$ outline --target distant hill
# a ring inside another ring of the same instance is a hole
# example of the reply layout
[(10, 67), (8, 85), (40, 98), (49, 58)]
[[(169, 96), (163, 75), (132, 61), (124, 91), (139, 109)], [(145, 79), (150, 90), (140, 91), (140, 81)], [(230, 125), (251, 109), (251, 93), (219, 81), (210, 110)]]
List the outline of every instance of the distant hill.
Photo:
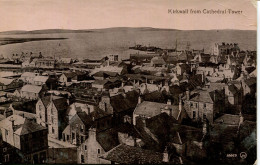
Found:
[(112, 28), (94, 29), (89, 29), (83, 30), (85, 29), (80, 30), (62, 29), (52, 29), (34, 30), (30, 31), (18, 30), (8, 31), (0, 32), (0, 35), (10, 35), (27, 34), (45, 34), (62, 33), (83, 33), (100, 32), (104, 32), (121, 31), (175, 31), (178, 29), (164, 29), (160, 28), (142, 27), (112, 27)]
[(18, 30), (14, 31), (10, 31), (0, 32), (0, 35), (11, 35), (26, 34), (46, 34), (61, 33), (89, 33), (93, 31), (87, 30), (77, 30), (61, 29), (43, 29), (45, 30), (41, 30), (25, 31), (20, 31)]
[(160, 28), (144, 27), (111, 27), (111, 28), (93, 29), (83, 29), (79, 30), (63, 29), (52, 29), (34, 30), (30, 31), (18, 30), (8, 31), (0, 32), (0, 35), (9, 35), (28, 34), (44, 34), (63, 33), (83, 33), (100, 32), (104, 32), (129, 31), (188, 31), (186, 32), (191, 31), (255, 31), (253, 30), (247, 30), (225, 29), (217, 30), (219, 29), (205, 30), (187, 30), (169, 29)]
[[(215, 29), (213, 30), (186, 30), (168, 29), (145, 27), (112, 27), (114, 28), (96, 29), (70, 30), (68, 29), (52, 29), (28, 31), (18, 31), (0, 32), (0, 55), (7, 57), (14, 53), (18, 54), (22, 52), (34, 52), (36, 53), (41, 52), (47, 56), (73, 57), (95, 59), (100, 59), (105, 56), (111, 54), (118, 54), (120, 58), (124, 59), (129, 58), (129, 55), (133, 53), (138, 53), (137, 51), (131, 50), (128, 48), (139, 44), (146, 46), (152, 46), (170, 49), (177, 47), (178, 50), (185, 50), (189, 42), (190, 49), (204, 49), (206, 53), (210, 53), (215, 43), (220, 43), (224, 42), (229, 43), (238, 43), (241, 50), (256, 50), (256, 31), (252, 30), (234, 30), (230, 29), (220, 30)], [(11, 41), (6, 41), (6, 38), (12, 38)], [(21, 39), (25, 40), (22, 44)], [(45, 37), (45, 41), (41, 39)]]

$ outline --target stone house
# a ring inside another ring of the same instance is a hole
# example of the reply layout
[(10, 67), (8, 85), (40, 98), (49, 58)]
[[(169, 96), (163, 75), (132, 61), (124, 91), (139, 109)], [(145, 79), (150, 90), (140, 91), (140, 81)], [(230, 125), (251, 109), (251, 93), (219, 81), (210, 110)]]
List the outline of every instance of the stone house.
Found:
[(45, 84), (46, 84), (49, 79), (49, 77), (47, 76), (36, 76), (35, 78), (34, 76), (33, 83), (35, 85), (41, 86)]
[(23, 86), (23, 82), (20, 80), (16, 79), (0, 78), (0, 91), (14, 91), (19, 88)]
[(166, 103), (168, 104), (153, 102), (145, 101), (138, 104), (135, 109), (133, 113), (133, 125), (136, 125), (136, 118), (139, 117), (146, 119), (156, 116), (162, 113), (166, 113), (170, 116), (172, 116), (174, 117), (176, 121), (181, 120), (182, 106), (183, 105), (172, 105), (170, 100)]
[(247, 93), (248, 94), (254, 95), (256, 92), (256, 77), (251, 77), (247, 79), (244, 79), (240, 82), (242, 82), (243, 93), (244, 97)]
[(8, 117), (0, 122), (0, 125), (2, 136), (3, 141), (18, 149), (18, 152), (22, 155), (22, 159), (20, 163), (42, 163), (46, 162), (47, 157), (48, 143), (48, 139), (47, 137), (48, 133), (47, 128), (40, 125), (27, 119), (17, 115), (13, 115)]
[(63, 73), (59, 78), (59, 82), (63, 85), (65, 85), (69, 82), (72, 82), (72, 79), (78, 75), (74, 72), (65, 72), (67, 73)]
[(62, 140), (78, 146), (82, 144), (88, 137), (88, 131), (91, 126), (96, 126), (97, 130), (99, 131), (111, 128), (112, 120), (112, 119), (111, 115), (99, 109), (96, 109), (92, 112), (78, 111), (71, 119), (68, 126), (64, 129), (62, 136)]
[(28, 85), (24, 85), (21, 89), (20, 94), (21, 98), (29, 99), (32, 100), (36, 100), (44, 94), (44, 90), (42, 86), (31, 85), (27, 84)]
[(167, 163), (180, 164), (181, 160), (182, 159), (174, 159), (166, 152), (162, 153), (149, 150), (147, 150), (137, 147), (121, 144), (114, 149), (106, 153), (101, 156), (102, 159), (107, 161), (107, 164), (162, 164)]
[(68, 101), (64, 98), (56, 96), (47, 96), (39, 98), (36, 104), (36, 122), (41, 125), (45, 127), (46, 127), (50, 126), (47, 124), (49, 123), (48, 118), (48, 114), (47, 110), (50, 104), (53, 100), (58, 100), (66, 102)]
[(134, 91), (124, 92), (123, 93), (113, 96), (108, 95), (110, 94), (103, 95), (100, 102), (99, 103), (99, 108), (104, 111), (108, 113), (113, 115), (113, 124), (116, 124), (123, 123), (124, 117), (126, 115), (132, 116), (133, 111), (135, 108), (138, 102), (138, 98), (139, 94), (137, 91), (133, 90)]
[(166, 63), (162, 57), (158, 56), (159, 57), (153, 57), (151, 60), (150, 66), (151, 65), (153, 67), (165, 67)]
[(61, 138), (62, 132), (65, 128), (68, 122), (66, 116), (67, 116), (66, 112), (68, 107), (68, 104), (67, 99), (61, 97), (54, 100), (52, 95), (50, 98), (51, 101), (47, 107), (47, 119), (49, 136), (53, 138), (59, 139)]
[(21, 78), (20, 79), (25, 83), (32, 84), (35, 82), (33, 81), (34, 79), (38, 74), (37, 73), (29, 72), (24, 72), (21, 76)]
[(105, 164), (109, 163), (109, 162), (99, 157), (109, 151), (115, 147), (119, 145), (118, 137), (117, 132), (113, 129), (108, 129), (104, 131), (98, 132), (96, 128), (91, 127), (88, 132), (89, 132), (88, 139), (78, 147), (78, 163), (81, 164)]
[(188, 116), (194, 121), (203, 121), (203, 119), (208, 119), (210, 123), (213, 123), (214, 119), (218, 113), (223, 111), (224, 106), (223, 92), (221, 91), (216, 90), (212, 91), (209, 91), (205, 89), (196, 89), (191, 92), (187, 89), (186, 93), (182, 99), (182, 100), (184, 104), (184, 108), (187, 113)]
[(226, 84), (225, 87), (225, 96), (226, 96), (225, 100), (226, 104), (235, 105), (241, 105), (242, 101), (242, 91), (233, 84)]
[(43, 59), (39, 59), (35, 60), (35, 67), (38, 68), (47, 69), (51, 69), (55, 68), (55, 60), (54, 59), (42, 58)]

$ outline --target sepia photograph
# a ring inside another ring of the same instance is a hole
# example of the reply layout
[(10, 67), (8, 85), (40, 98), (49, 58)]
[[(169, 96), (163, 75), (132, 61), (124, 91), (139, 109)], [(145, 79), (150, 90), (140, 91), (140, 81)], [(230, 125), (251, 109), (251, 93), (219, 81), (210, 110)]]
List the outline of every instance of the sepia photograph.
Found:
[(187, 164), (191, 165), (210, 164), (257, 164), (257, 105), (257, 4), (255, 0), (73, 0), (0, 0), (0, 164)]

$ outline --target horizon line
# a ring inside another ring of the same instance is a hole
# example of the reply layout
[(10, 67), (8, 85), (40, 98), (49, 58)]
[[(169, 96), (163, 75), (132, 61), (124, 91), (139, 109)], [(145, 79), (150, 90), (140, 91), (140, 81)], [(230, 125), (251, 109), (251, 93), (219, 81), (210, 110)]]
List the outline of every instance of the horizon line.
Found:
[(140, 27), (130, 27), (120, 26), (116, 26), (114, 27), (97, 28), (93, 29), (94, 28), (88, 29), (74, 29), (58, 28), (51, 28), (41, 29), (25, 30), (21, 30), (15, 29), (17, 30), (10, 30), (0, 31), (0, 33), (9, 32), (19, 31), (24, 32), (42, 31), (45, 30), (65, 30), (78, 31), (83, 30), (81, 31), (85, 30), (84, 31), (90, 30), (88, 31), (95, 30), (102, 30), (106, 29), (121, 28), (134, 28), (132, 29), (137, 28), (135, 29), (140, 28), (148, 28), (155, 29), (168, 30), (185, 31), (203, 31), (220, 30), (232, 30), (249, 31), (257, 31), (257, 29), (254, 30), (250, 29), (226, 29), (228, 28), (222, 29), (182, 29), (168, 28), (152, 27), (144, 27), (146, 26)]

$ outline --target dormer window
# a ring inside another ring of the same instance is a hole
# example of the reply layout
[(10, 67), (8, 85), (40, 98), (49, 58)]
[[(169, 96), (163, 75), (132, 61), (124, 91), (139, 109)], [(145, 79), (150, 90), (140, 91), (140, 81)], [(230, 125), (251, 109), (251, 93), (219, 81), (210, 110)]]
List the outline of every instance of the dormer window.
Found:
[(84, 125), (81, 125), (81, 127), (80, 131), (83, 132), (84, 128)]

